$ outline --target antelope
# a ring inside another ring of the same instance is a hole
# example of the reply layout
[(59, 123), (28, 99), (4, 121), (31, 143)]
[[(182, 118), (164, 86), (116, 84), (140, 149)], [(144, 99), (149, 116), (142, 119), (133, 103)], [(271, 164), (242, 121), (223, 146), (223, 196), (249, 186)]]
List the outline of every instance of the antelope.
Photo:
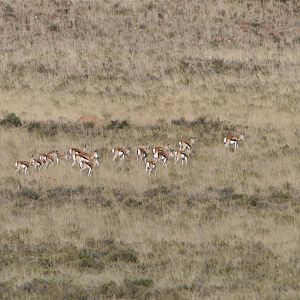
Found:
[(89, 153), (84, 153), (78, 154), (83, 158), (85, 158), (89, 160), (89, 161), (93, 161), (94, 160), (96, 165), (100, 166), (99, 165), (99, 158), (98, 149), (94, 149), (96, 150), (93, 150)]
[(175, 159), (175, 163), (176, 165), (180, 158), (183, 166), (184, 161), (187, 165), (188, 159), (188, 154), (180, 150), (177, 150), (176, 152), (175, 150), (173, 154)]
[(68, 152), (69, 156), (73, 157), (73, 155), (78, 154), (84, 152), (84, 151), (77, 148), (70, 148)]
[(31, 155), (30, 158), (30, 165), (34, 167), (35, 171), (37, 168), (40, 173), (40, 170), (43, 164), (43, 161), (40, 159), (33, 158), (33, 155)]
[(168, 151), (157, 151), (153, 156), (156, 161), (162, 161), (163, 164), (166, 168), (167, 166), (167, 162), (170, 156), (171, 158), (173, 155), (172, 151), (166, 152)]
[(83, 151), (77, 148), (70, 148), (68, 152), (68, 154), (71, 160), (73, 160), (73, 162), (72, 167), (75, 163), (76, 164), (75, 156), (78, 154), (83, 153), (84, 153)]
[(58, 165), (59, 161), (58, 154), (58, 150), (54, 150), (47, 153), (48, 160), (52, 162), (52, 164), (55, 160), (57, 165)]
[(156, 162), (147, 160), (145, 165), (146, 167), (145, 171), (149, 174), (149, 177), (152, 173), (153, 171), (155, 176), (156, 176)]
[(40, 154), (40, 159), (47, 168), (50, 162), (52, 165), (56, 159), (55, 157), (48, 153), (44, 153)]
[(63, 152), (65, 153), (59, 153), (58, 151), (57, 156), (58, 160), (61, 160), (63, 164), (64, 165), (65, 165), (64, 160), (68, 161), (69, 159), (68, 153)]
[(79, 166), (80, 164), (80, 169), (81, 175), (83, 171), (87, 170), (87, 174), (88, 176), (92, 176), (94, 165), (95, 163), (96, 165), (95, 161), (91, 162), (89, 161), (80, 161)]
[(21, 169), (25, 169), (24, 170), (25, 177), (27, 175), (30, 164), (30, 162), (26, 161), (16, 161), (15, 166), (16, 169), (15, 174), (18, 174), (19, 175)]
[(128, 156), (130, 154), (130, 150), (128, 149), (126, 149), (117, 147), (112, 149), (112, 153), (114, 154), (113, 159), (113, 163), (117, 157), (120, 159), (120, 162), (124, 162), (125, 156)]
[(145, 148), (141, 147), (137, 148), (137, 162), (146, 161), (147, 157), (149, 154), (150, 147), (148, 146)]
[(153, 155), (156, 155), (154, 154), (160, 151), (165, 151), (169, 149), (169, 145), (171, 144), (168, 144), (168, 145), (163, 148), (164, 147), (153, 147), (152, 150)]
[(179, 150), (182, 151), (187, 151), (189, 154), (191, 151), (192, 145), (196, 144), (195, 143), (195, 139), (193, 138), (189, 140), (183, 140), (179, 141)]
[(86, 153), (87, 153), (88, 149), (87, 151), (88, 148), (86, 144), (84, 145), (83, 146), (83, 150), (82, 151)]
[[(99, 165), (99, 159), (98, 150), (94, 150), (90, 153), (86, 153), (81, 151), (82, 150), (77, 151), (75, 151), (79, 149), (76, 149), (74, 152), (73, 157), (72, 155), (73, 162), (72, 166), (73, 166), (77, 163), (80, 163), (81, 161), (90, 162), (93, 160), (95, 160), (97, 165)], [(74, 148), (73, 149), (74, 151)]]
[(234, 145), (234, 149), (235, 151), (238, 150), (239, 146), (240, 145), (238, 145), (240, 141), (244, 140), (244, 134), (239, 135), (235, 135), (229, 134), (224, 138), (225, 149), (230, 145)]

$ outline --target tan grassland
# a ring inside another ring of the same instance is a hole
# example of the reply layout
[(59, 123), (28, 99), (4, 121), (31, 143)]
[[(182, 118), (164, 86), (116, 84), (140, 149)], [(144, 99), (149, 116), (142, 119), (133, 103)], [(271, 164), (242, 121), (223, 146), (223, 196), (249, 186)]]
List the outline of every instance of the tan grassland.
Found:
[[(300, 2), (285, 0), (237, 1), (223, 0), (189, 1), (169, 0), (27, 1), (0, 1), (0, 118), (4, 119), (11, 112), (21, 118), (22, 126), (1, 123), (0, 200), (0, 299), (298, 299), (300, 292), (300, 72)], [(15, 160), (27, 160), (29, 155), (57, 149), (62, 152), (85, 145), (92, 149), (99, 149), (100, 164), (90, 179), (69, 163), (50, 166), (39, 173), (30, 167), (28, 176), (14, 174)], [(187, 166), (175, 165), (172, 159), (165, 168), (158, 164), (157, 176), (147, 176), (143, 165), (136, 162), (135, 149), (142, 145), (178, 147), (178, 140), (196, 137), (196, 141)], [(238, 151), (224, 150), (223, 137), (228, 133), (246, 133)], [(113, 163), (111, 149), (116, 146), (130, 147), (131, 154), (123, 164)], [(82, 124), (85, 115), (96, 116), (97, 124)]]

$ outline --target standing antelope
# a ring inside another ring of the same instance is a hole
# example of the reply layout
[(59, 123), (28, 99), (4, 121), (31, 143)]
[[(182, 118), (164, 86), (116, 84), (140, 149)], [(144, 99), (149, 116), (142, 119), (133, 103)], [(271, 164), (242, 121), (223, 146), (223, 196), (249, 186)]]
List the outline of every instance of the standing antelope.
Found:
[(244, 134), (239, 135), (235, 135), (229, 134), (224, 138), (225, 149), (230, 145), (234, 145), (234, 149), (235, 151), (238, 150), (239, 146), (239, 142), (243, 140), (244, 140)]
[(126, 149), (117, 147), (112, 149), (112, 153), (114, 154), (113, 159), (113, 163), (117, 157), (120, 159), (120, 162), (124, 162), (125, 156), (128, 156), (130, 154), (130, 150), (128, 149)]
[(40, 159), (33, 158), (33, 155), (31, 155), (30, 158), (30, 165), (34, 167), (35, 171), (36, 170), (38, 169), (39, 173), (43, 164), (43, 161)]
[(147, 157), (149, 154), (150, 147), (148, 146), (145, 148), (141, 147), (137, 148), (137, 162), (146, 161)]
[(27, 175), (30, 164), (30, 162), (26, 161), (16, 161), (15, 166), (16, 169), (15, 174), (18, 174), (19, 175), (21, 169), (25, 169), (24, 170), (25, 177)]
[[(72, 166), (73, 166), (77, 163), (79, 164), (81, 161), (90, 162), (93, 160), (95, 160), (97, 165), (99, 165), (99, 157), (98, 150), (94, 150), (90, 153), (86, 153), (81, 151), (81, 150), (73, 148), (70, 148), (74, 150), (72, 152), (71, 150), (73, 163)], [(70, 151), (69, 152), (70, 154)]]
[(53, 164), (55, 160), (58, 166), (59, 157), (58, 159), (58, 150), (54, 150), (47, 153), (44, 153), (40, 154), (40, 158), (43, 162), (43, 164), (44, 162), (47, 168), (50, 163)]
[(64, 153), (59, 153), (58, 151), (57, 156), (58, 160), (61, 160), (64, 166), (65, 164), (64, 160), (65, 161), (68, 161), (69, 160), (69, 156), (68, 153), (62, 152)]
[(176, 152), (175, 150), (173, 154), (175, 158), (175, 163), (176, 165), (179, 160), (180, 158), (183, 166), (184, 161), (187, 165), (188, 161), (188, 154), (182, 151), (178, 150)]
[(148, 161), (150, 160), (146, 161), (146, 165), (145, 163), (146, 168), (145, 170), (149, 175), (150, 176), (153, 171), (155, 176), (156, 176), (156, 162), (152, 161)]
[(192, 145), (196, 144), (195, 143), (195, 139), (193, 138), (189, 140), (183, 140), (179, 141), (179, 150), (181, 151), (185, 151), (189, 153), (191, 152)]
[(162, 147), (157, 147), (157, 146), (152, 148), (152, 153), (154, 156), (156, 152), (157, 153), (159, 151), (167, 151), (169, 149), (169, 145), (171, 144), (166, 145), (168, 146)]
[(163, 164), (166, 168), (167, 166), (167, 162), (169, 158), (173, 156), (173, 152), (172, 151), (168, 151), (167, 153), (167, 150), (163, 151), (160, 151), (160, 150), (156, 152), (153, 156), (156, 161), (162, 161)]
[(91, 161), (93, 162), (87, 161), (80, 161), (79, 166), (80, 164), (80, 171), (82, 175), (82, 172), (86, 170), (88, 176), (92, 176), (94, 166), (96, 163), (96, 161)]
[(58, 154), (58, 150), (54, 150), (47, 153), (48, 160), (52, 162), (52, 164), (55, 160), (57, 165), (58, 165), (59, 161)]
[(83, 151), (77, 148), (70, 148), (68, 152), (68, 154), (70, 158), (73, 162), (72, 166), (76, 164), (76, 155), (81, 154), (79, 153), (84, 153)]

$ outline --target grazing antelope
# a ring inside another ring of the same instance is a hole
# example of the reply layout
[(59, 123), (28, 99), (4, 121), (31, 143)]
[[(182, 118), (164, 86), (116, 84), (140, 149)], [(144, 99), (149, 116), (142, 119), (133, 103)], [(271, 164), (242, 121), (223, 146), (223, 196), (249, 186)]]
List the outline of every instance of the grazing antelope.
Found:
[(88, 176), (92, 176), (94, 166), (96, 163), (96, 161), (91, 162), (89, 161), (80, 161), (79, 165), (80, 167), (80, 171), (82, 175), (82, 172), (86, 170)]
[(238, 150), (239, 146), (239, 142), (243, 140), (244, 140), (244, 134), (239, 135), (235, 135), (229, 134), (224, 138), (225, 149), (230, 145), (234, 145), (234, 149), (235, 151)]
[(162, 163), (166, 168), (167, 166), (167, 162), (169, 158), (173, 156), (173, 152), (172, 151), (168, 151), (168, 153), (167, 150), (163, 151), (157, 151), (153, 156), (156, 161), (162, 161)]
[(19, 175), (21, 169), (25, 169), (24, 170), (25, 177), (27, 175), (30, 164), (30, 162), (26, 161), (16, 161), (15, 166), (16, 169), (15, 174), (18, 174)]
[(147, 160), (145, 165), (146, 167), (145, 171), (149, 174), (149, 177), (152, 173), (153, 171), (155, 176), (156, 176), (156, 162)]
[(182, 151), (178, 150), (176, 152), (175, 150), (173, 154), (175, 159), (175, 163), (176, 165), (179, 160), (180, 158), (183, 166), (184, 161), (187, 165), (188, 159), (188, 154)]
[(185, 151), (189, 153), (191, 152), (192, 145), (196, 144), (195, 143), (195, 139), (193, 138), (189, 140), (183, 140), (179, 141), (179, 150), (181, 151)]
[(145, 161), (147, 158), (147, 157), (149, 154), (150, 147), (148, 146), (145, 148), (141, 147), (137, 148), (137, 162)]
[(128, 156), (130, 154), (130, 150), (128, 149), (126, 149), (117, 147), (112, 149), (112, 153), (114, 154), (113, 159), (113, 163), (117, 157), (120, 159), (120, 162), (124, 162), (125, 156)]

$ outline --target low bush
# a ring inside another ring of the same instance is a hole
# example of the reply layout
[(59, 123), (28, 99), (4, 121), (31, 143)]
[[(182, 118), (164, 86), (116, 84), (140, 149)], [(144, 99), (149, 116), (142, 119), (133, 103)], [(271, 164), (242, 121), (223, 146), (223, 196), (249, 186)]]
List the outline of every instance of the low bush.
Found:
[(0, 125), (5, 126), (14, 127), (18, 127), (22, 125), (21, 119), (14, 113), (11, 113), (7, 114), (5, 118), (4, 118), (0, 121)]
[(105, 126), (105, 127), (107, 130), (120, 129), (128, 128), (130, 126), (129, 122), (125, 120), (121, 121), (117, 120), (111, 120), (110, 123)]

